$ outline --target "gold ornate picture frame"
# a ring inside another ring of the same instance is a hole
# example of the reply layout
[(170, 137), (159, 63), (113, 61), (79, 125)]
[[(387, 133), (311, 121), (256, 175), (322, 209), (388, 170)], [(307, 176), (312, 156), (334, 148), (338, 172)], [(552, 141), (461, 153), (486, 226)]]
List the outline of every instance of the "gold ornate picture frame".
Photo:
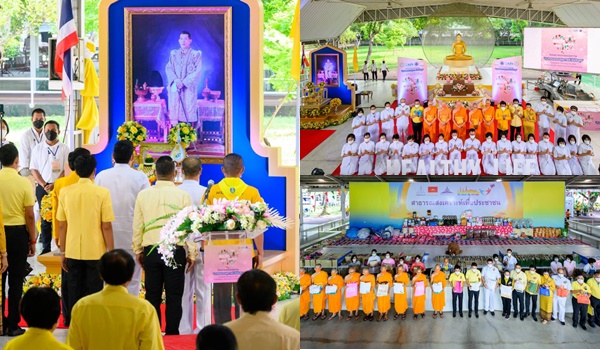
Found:
[[(173, 146), (167, 141), (170, 128), (178, 122), (186, 122), (194, 126), (198, 139), (187, 148), (187, 153), (201, 158), (204, 163), (221, 163), (224, 156), (232, 151), (232, 19), (230, 7), (126, 7), (125, 12), (125, 90), (126, 120), (134, 120), (145, 125), (149, 133), (149, 139), (140, 146), (153, 154), (168, 155)], [(192, 41), (186, 49), (178, 39), (187, 36)], [(176, 83), (178, 78), (183, 87)]]

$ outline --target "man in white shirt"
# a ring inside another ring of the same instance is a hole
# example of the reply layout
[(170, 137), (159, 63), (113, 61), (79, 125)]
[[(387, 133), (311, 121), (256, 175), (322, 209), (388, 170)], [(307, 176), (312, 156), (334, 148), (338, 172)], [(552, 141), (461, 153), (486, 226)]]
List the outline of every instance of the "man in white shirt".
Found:
[(583, 126), (583, 122), (581, 117), (578, 113), (578, 107), (574, 105), (570, 107), (570, 112), (566, 114), (567, 120), (567, 129), (566, 136), (568, 137), (571, 135), (575, 136), (577, 143), (581, 142), (580, 135), (580, 130)]
[(469, 161), (473, 161), (475, 167), (475, 171), (472, 175), (479, 175), (481, 167), (477, 166), (478, 156), (478, 152), (481, 147), (481, 143), (475, 136), (475, 129), (471, 128), (469, 131), (469, 138), (465, 140), (464, 145), (464, 149), (467, 153), (466, 152), (467, 166), (467, 172), (470, 173), (472, 172), (470, 166), (468, 165)]
[[(58, 136), (60, 133), (60, 125), (55, 121), (47, 121), (44, 127), (45, 140), (34, 147), (31, 153), (31, 160), (29, 166), (30, 171), (36, 182), (36, 188), (35, 192), (38, 203), (41, 210), (41, 203), (44, 196), (54, 189), (54, 182), (59, 178), (64, 176), (65, 165), (68, 160), (68, 156), (70, 152), (68, 146), (58, 141)], [(42, 250), (40, 255), (50, 252), (51, 248), (52, 232), (52, 223), (42, 219), (40, 239), (42, 243)]]
[(484, 314), (485, 316), (489, 310), (492, 316), (495, 316), (495, 291), (498, 287), (498, 283), (501, 277), (500, 273), (494, 265), (493, 261), (490, 257), (487, 261), (487, 265), (482, 270), (482, 279), (484, 283)]
[(406, 98), (401, 98), (399, 103), (395, 110), (394, 114), (397, 119), (396, 126), (397, 124), (398, 133), (400, 136), (400, 140), (404, 143), (406, 143), (408, 135), (408, 131), (410, 110), (410, 106), (406, 104)]
[(374, 60), (372, 60), (371, 69), (372, 76), (372, 80), (378, 81), (378, 73), (377, 75), (378, 69), (377, 65)]
[[(136, 199), (141, 190), (151, 187), (147, 177), (143, 172), (134, 170), (130, 165), (133, 160), (133, 156), (134, 146), (129, 140), (123, 140), (116, 143), (113, 150), (113, 159), (115, 164), (113, 168), (102, 171), (95, 178), (95, 184), (108, 189), (111, 195), (112, 204), (115, 217), (113, 224), (113, 233), (115, 249), (123, 249), (133, 256), (135, 256), (132, 248), (133, 226), (133, 218)], [(128, 292), (132, 295), (139, 296), (141, 276), (141, 267), (136, 263), (132, 278), (127, 287)]]
[(383, 81), (385, 82), (388, 71), (389, 71), (387, 66), (385, 62), (386, 61), (382, 61), (381, 70), (383, 77)]
[(512, 250), (510, 249), (508, 249), (506, 254), (503, 259), (503, 263), (505, 267), (505, 269), (512, 272), (518, 262), (516, 258), (512, 255)]
[(541, 97), (540, 102), (534, 109), (538, 117), (538, 122), (539, 136), (538, 141), (542, 140), (544, 133), (549, 133), (550, 129), (550, 118), (554, 118), (554, 112), (552, 107), (547, 101), (546, 97)]
[(30, 170), (31, 153), (34, 147), (46, 140), (44, 132), (44, 124), (46, 120), (45, 115), (45, 110), (38, 108), (33, 110), (31, 116), (32, 124), (32, 128), (24, 132), (20, 140), (19, 159), (19, 166), (21, 169), (20, 173), (24, 176), (30, 176)]
[(244, 312), (239, 319), (223, 324), (231, 329), (237, 340), (239, 350), (271, 349), (276, 350), (295, 350), (300, 348), (300, 332), (275, 320), (270, 314), (273, 306), (277, 301), (276, 284), (272, 277), (264, 271), (255, 269), (248, 271), (241, 275), (237, 283), (237, 292), (236, 297)]
[[(572, 284), (570, 280), (565, 276), (563, 267), (557, 270), (557, 275), (551, 276), (554, 280), (556, 288), (554, 293), (553, 300), (552, 316), (551, 320), (555, 321), (557, 318), (564, 327), (565, 323), (565, 318), (566, 304), (568, 297), (568, 293), (572, 288)], [(559, 296), (560, 293), (563, 296)]]
[[(196, 327), (199, 330), (210, 324), (211, 306), (211, 285), (204, 282), (204, 270), (203, 251), (202, 247), (198, 246), (199, 253), (195, 263), (190, 273), (186, 273), (182, 301), (183, 315), (179, 327), (180, 334), (189, 334), (196, 333)], [(200, 159), (195, 157), (187, 157), (182, 163), (182, 167), (185, 178), (183, 182), (178, 188), (183, 190), (189, 194), (192, 200), (192, 204), (198, 206), (204, 202), (204, 196), (207, 188), (199, 184), (202, 167)], [(194, 292), (196, 295), (196, 325), (193, 324), (193, 300)]]
[(368, 72), (369, 70), (369, 66), (367, 61), (364, 61), (364, 64), (362, 69), (363, 73), (363, 80), (365, 81), (369, 80), (369, 76)]

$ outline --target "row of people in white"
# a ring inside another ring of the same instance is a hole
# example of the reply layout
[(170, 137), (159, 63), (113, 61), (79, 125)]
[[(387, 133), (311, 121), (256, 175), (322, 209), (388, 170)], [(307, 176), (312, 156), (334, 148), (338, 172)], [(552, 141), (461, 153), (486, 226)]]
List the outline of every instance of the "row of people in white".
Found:
[[(520, 134), (513, 142), (506, 139), (505, 135), (496, 143), (492, 141), (493, 135), (488, 132), (485, 142), (481, 143), (475, 136), (475, 130), (471, 129), (467, 140), (463, 141), (457, 137), (457, 132), (452, 130), (452, 139), (446, 142), (443, 135), (439, 135), (439, 141), (433, 145), (428, 134), (424, 136), (424, 142), (420, 145), (415, 142), (413, 137), (409, 135), (407, 144), (402, 143), (398, 134), (393, 135), (392, 142), (387, 141), (386, 134), (380, 134), (380, 141), (374, 144), (369, 133), (364, 134), (364, 140), (360, 145), (356, 143), (354, 133), (348, 136), (341, 155), (343, 159), (340, 172), (341, 175), (368, 175), (373, 172), (377, 175), (398, 175), (402, 172), (403, 159), (411, 161), (405, 163), (405, 173), (416, 173), (420, 159), (424, 161), (427, 174), (430, 174), (430, 163), (434, 162), (436, 175), (443, 175), (445, 171), (443, 160), (462, 161), (462, 151), (466, 152), (466, 161), (472, 160), (476, 165), (480, 152), (482, 156), (481, 162), (485, 173), (495, 175), (499, 172), (503, 174), (511, 172), (513, 164), (517, 167), (529, 166), (528, 172), (533, 175), (598, 175), (598, 170), (592, 162), (594, 152), (589, 135), (582, 136), (582, 142), (578, 147), (574, 136), (570, 135), (568, 146), (564, 138), (559, 138), (557, 147), (550, 142), (548, 132), (542, 135), (543, 139), (539, 144), (535, 142), (534, 134), (530, 134), (527, 142), (522, 141)], [(455, 171), (454, 162), (449, 166), (448, 173), (452, 175)], [(477, 166), (473, 173), (478, 175), (481, 171)], [(514, 169), (522, 173), (525, 169)], [(496, 159), (498, 168), (495, 167)]]
[(539, 139), (543, 139), (543, 133), (550, 133), (550, 121), (554, 122), (555, 142), (557, 144), (560, 137), (566, 139), (569, 134), (575, 136), (576, 140), (580, 139), (580, 130), (583, 126), (583, 121), (581, 117), (578, 113), (578, 108), (572, 105), (566, 113), (563, 107), (558, 106), (555, 112), (551, 104), (548, 103), (546, 98), (542, 97), (534, 109), (538, 118)]
[(387, 102), (383, 111), (377, 112), (376, 106), (372, 105), (369, 114), (365, 116), (362, 108), (357, 109), (357, 113), (352, 122), (353, 133), (358, 143), (362, 143), (364, 136), (367, 132), (371, 135), (378, 135), (380, 130), (379, 125), (381, 121), (381, 132), (386, 134), (387, 141), (392, 141), (391, 137), (394, 133), (394, 120), (397, 119), (396, 125), (399, 135), (402, 140), (406, 140), (408, 136), (409, 119), (411, 107), (402, 102), (395, 110), (391, 108), (390, 103)]

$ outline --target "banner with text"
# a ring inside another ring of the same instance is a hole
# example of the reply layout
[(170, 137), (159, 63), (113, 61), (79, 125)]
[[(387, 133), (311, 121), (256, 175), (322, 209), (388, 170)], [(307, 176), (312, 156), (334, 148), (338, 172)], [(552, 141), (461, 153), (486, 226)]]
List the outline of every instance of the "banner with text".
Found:
[(209, 245), (205, 246), (204, 259), (204, 281), (207, 283), (236, 283), (241, 275), (252, 268), (252, 258), (253, 246), (245, 244), (231, 245)]
[(587, 72), (588, 56), (588, 30), (585, 28), (546, 28), (542, 31), (541, 50), (541, 69), (548, 70), (578, 72)]
[(508, 104), (512, 103), (512, 100), (516, 98), (520, 101), (522, 100), (522, 58), (519, 56), (494, 60), (492, 64), (492, 98), (498, 106), (502, 100)]
[(427, 65), (424, 60), (420, 60), (398, 57), (398, 100), (405, 98), (407, 104), (412, 104), (416, 98), (422, 101), (427, 100)]

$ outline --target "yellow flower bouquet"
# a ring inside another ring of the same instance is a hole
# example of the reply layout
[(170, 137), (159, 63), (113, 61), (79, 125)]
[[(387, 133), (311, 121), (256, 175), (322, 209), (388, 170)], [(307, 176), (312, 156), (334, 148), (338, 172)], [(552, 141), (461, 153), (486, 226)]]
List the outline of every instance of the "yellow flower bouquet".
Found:
[(137, 122), (133, 121), (127, 121), (118, 128), (117, 139), (120, 140), (128, 140), (132, 142), (135, 148), (141, 143), (145, 141), (148, 137), (146, 128)]
[(50, 192), (42, 198), (40, 213), (40, 215), (44, 220), (48, 222), (52, 222), (53, 215), (52, 214), (52, 199), (51, 201), (52, 192)]
[(299, 278), (294, 274), (290, 272), (279, 272), (281, 273), (276, 273), (272, 276), (276, 283), (278, 300), (286, 300), (291, 298), (291, 294), (295, 291), (299, 291)]
[(182, 143), (185, 149), (193, 142), (197, 141), (197, 133), (195, 129), (188, 123), (181, 122), (171, 127), (168, 136), (168, 142), (172, 144), (177, 144)]
[(60, 296), (61, 290), (62, 280), (60, 274), (41, 273), (30, 277), (24, 282), (23, 293), (27, 292), (30, 288), (37, 287), (42, 287), (51, 288), (55, 290)]
[(335, 98), (333, 99), (332, 99), (330, 103), (330, 107), (334, 109), (340, 106), (341, 104), (341, 100), (339, 98)]

